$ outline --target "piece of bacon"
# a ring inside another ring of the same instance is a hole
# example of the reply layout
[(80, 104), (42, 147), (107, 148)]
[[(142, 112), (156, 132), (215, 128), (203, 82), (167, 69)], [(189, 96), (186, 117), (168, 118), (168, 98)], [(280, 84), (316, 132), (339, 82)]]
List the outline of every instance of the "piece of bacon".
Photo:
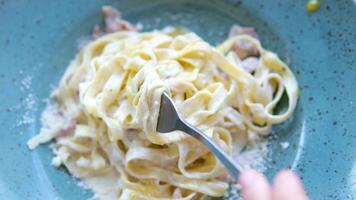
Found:
[(137, 28), (133, 25), (127, 21), (121, 19), (121, 13), (117, 10), (114, 8), (110, 6), (103, 6), (102, 11), (104, 15), (105, 21), (105, 31), (106, 33), (110, 33), (118, 31), (126, 30), (127, 31), (137, 31)]
[(66, 125), (65, 123), (62, 128), (59, 131), (58, 136), (57, 134), (56, 138), (62, 138), (68, 136), (68, 135), (75, 127), (76, 121), (73, 119), (72, 119), (68, 121)]
[(256, 57), (247, 57), (247, 58), (243, 60), (239, 63), (239, 67), (240, 65), (245, 71), (249, 73), (253, 73), (259, 66), (259, 59)]
[(237, 54), (239, 58), (243, 60), (244, 59), (248, 57), (259, 57), (259, 52), (257, 48), (258, 47), (256, 47), (248, 41), (244, 40), (240, 40), (236, 41), (232, 48), (233, 51)]
[(104, 21), (105, 25), (104, 30), (103, 32), (98, 24), (93, 27), (92, 34), (92, 39), (96, 39), (104, 35), (104, 34), (111, 33), (119, 31), (138, 31), (137, 27), (133, 25), (127, 21), (122, 19), (121, 17), (121, 13), (116, 9), (110, 6), (103, 6), (102, 11), (102, 12), (104, 16)]
[(239, 35), (243, 35), (245, 34), (255, 38), (258, 39), (258, 36), (254, 28), (252, 27), (242, 27), (238, 25), (235, 24), (231, 26), (229, 33), (229, 37), (231, 37)]
[(55, 114), (59, 118), (58, 121), (62, 121), (63, 122), (62, 126), (59, 130), (58, 134), (57, 134), (56, 138), (66, 137), (70, 132), (70, 131), (74, 129), (76, 123), (75, 119), (69, 118), (71, 119), (67, 119), (67, 115), (66, 117), (64, 111), (62, 108), (58, 108), (58, 109)]
[(92, 38), (95, 39), (96, 39), (102, 36), (103, 34), (104, 36), (104, 32), (102, 32), (99, 25), (95, 25), (93, 28), (92, 33)]
[[(240, 59), (244, 59), (248, 57), (257, 57), (259, 56), (259, 52), (257, 48), (250, 42), (247, 40), (241, 39), (236, 41), (232, 48), (233, 51), (238, 55)], [(229, 37), (231, 37), (239, 35), (248, 35), (254, 38), (258, 39), (258, 36), (254, 28), (248, 27), (243, 27), (236, 25), (234, 25), (230, 28)]]

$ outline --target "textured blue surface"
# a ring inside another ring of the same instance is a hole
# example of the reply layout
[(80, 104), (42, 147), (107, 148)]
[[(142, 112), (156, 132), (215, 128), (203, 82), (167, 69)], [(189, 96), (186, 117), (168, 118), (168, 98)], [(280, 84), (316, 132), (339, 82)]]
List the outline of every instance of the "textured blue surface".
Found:
[[(241, 1), (233, 0), (229, 1), (211, 0), (180, 1), (158, 0), (151, 1), (137, 0), (126, 1), (106, 0), (97, 1), (77, 0), (48, 1), (42, 0), (0, 0), (0, 119), (1, 129), (0, 152), (0, 199), (87, 199), (92, 194), (80, 188), (73, 179), (62, 169), (58, 170), (50, 165), (52, 154), (46, 144), (31, 152), (27, 149), (26, 142), (30, 137), (37, 133), (40, 127), (39, 120), (41, 111), (44, 107), (43, 99), (47, 98), (52, 87), (56, 84), (66, 67), (77, 51), (78, 39), (88, 35), (92, 26), (101, 21), (100, 7), (105, 4), (113, 5), (121, 10), (127, 19), (134, 22), (141, 22), (146, 30), (157, 28), (170, 24), (186, 26), (212, 43), (217, 43), (223, 40), (231, 23), (237, 23), (256, 27), (265, 47), (276, 52), (290, 65), (300, 84), (301, 94), (297, 109), (292, 120), (273, 129), (277, 137), (271, 138), (272, 155), (268, 165), (267, 176), (272, 177), (275, 172), (284, 167), (291, 167), (302, 177), (311, 199), (356, 199), (356, 86), (356, 11), (355, 2), (351, 0), (323, 0), (321, 9), (312, 15), (305, 13), (305, 1), (285, 0), (268, 1), (258, 0)], [(280, 148), (279, 142), (289, 141), (292, 145), (285, 152)], [(27, 124), (26, 118), (35, 120)]]

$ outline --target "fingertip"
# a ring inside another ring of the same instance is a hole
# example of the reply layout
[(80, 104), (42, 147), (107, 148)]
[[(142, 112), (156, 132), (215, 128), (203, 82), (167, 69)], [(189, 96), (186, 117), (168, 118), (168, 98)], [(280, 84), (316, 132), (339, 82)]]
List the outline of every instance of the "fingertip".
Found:
[(242, 188), (246, 188), (250, 186), (256, 178), (258, 175), (258, 173), (256, 171), (252, 170), (247, 170), (243, 172), (239, 178), (239, 182)]
[(294, 173), (290, 170), (285, 169), (285, 170), (280, 171), (275, 177), (274, 181), (273, 182), (273, 196), (275, 200), (282, 200), (286, 199), (297, 200), (304, 200), (308, 199), (304, 191), (300, 178)]
[(282, 186), (285, 185), (291, 185), (296, 186), (296, 189), (302, 189), (302, 186), (300, 178), (293, 172), (292, 171), (288, 169), (284, 169), (277, 174), (274, 179), (274, 185)]
[(279, 171), (276, 176), (275, 175), (274, 181), (279, 181), (291, 178), (295, 179), (296, 178), (300, 179), (290, 170), (288, 169), (284, 169), (280, 171)]
[(255, 171), (251, 170), (246, 170), (248, 171), (243, 172), (239, 178), (239, 182), (241, 186), (241, 194), (244, 199), (245, 200), (270, 200), (271, 196), (271, 189), (269, 184), (266, 178), (261, 174)]

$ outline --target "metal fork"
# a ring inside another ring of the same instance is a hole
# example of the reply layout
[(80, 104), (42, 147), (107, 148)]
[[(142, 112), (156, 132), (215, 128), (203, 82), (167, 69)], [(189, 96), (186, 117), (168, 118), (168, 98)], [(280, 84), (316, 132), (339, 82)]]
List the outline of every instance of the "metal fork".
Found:
[(156, 131), (163, 134), (169, 132), (176, 130), (182, 131), (192, 136), (202, 142), (220, 161), (223, 165), (227, 168), (231, 175), (233, 180), (236, 182), (239, 175), (242, 169), (239, 165), (232, 160), (229, 155), (228, 155), (210, 138), (200, 130), (196, 128), (190, 124), (179, 115), (172, 99), (165, 93), (163, 93), (161, 99), (160, 109), (157, 126)]

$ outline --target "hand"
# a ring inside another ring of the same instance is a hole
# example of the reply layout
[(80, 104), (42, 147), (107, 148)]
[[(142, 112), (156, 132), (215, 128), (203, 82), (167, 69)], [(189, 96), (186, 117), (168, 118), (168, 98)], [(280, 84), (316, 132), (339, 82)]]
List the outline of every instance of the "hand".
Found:
[(289, 170), (283, 170), (276, 175), (273, 182), (273, 187), (269, 184), (267, 179), (261, 174), (253, 170), (249, 170), (242, 173), (239, 179), (239, 182), (241, 186), (241, 194), (244, 200), (308, 200), (299, 177)]

